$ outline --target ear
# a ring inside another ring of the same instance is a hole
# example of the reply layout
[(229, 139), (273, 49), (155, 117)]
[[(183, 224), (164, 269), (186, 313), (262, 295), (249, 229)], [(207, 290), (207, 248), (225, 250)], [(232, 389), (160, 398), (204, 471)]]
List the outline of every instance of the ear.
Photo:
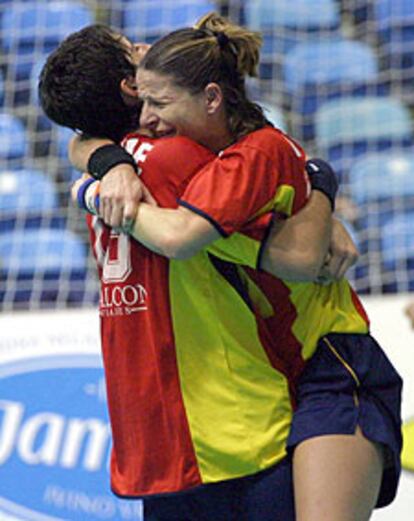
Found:
[(221, 87), (216, 83), (211, 83), (207, 84), (204, 90), (207, 110), (207, 114), (212, 114), (216, 113), (218, 109), (222, 106), (223, 102), (223, 93)]
[(127, 96), (133, 97), (136, 98), (137, 96), (137, 87), (135, 82), (135, 78), (133, 76), (129, 76), (129, 77), (122, 79), (120, 83), (120, 87), (121, 93)]

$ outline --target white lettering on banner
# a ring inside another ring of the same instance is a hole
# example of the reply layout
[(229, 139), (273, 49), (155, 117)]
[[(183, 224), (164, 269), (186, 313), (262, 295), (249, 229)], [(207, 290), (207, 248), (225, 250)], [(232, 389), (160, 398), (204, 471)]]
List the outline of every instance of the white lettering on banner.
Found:
[(0, 400), (0, 408), (5, 410), (2, 424), (0, 440), (0, 465), (2, 465), (9, 457), (13, 449), (14, 442), (17, 437), (17, 431), (23, 415), (24, 409), (21, 404), (7, 401)]
[(69, 421), (63, 446), (61, 461), (61, 465), (67, 468), (71, 468), (75, 467), (80, 455), (83, 439), (89, 434), (91, 442), (88, 444), (84, 459), (84, 466), (87, 470), (92, 471), (99, 470), (105, 458), (110, 437), (110, 429), (108, 424), (96, 419), (83, 420), (74, 418)]
[(45, 412), (34, 415), (23, 422), (24, 410), (24, 405), (18, 402), (0, 401), (0, 408), (3, 412), (0, 428), (0, 465), (4, 464), (9, 458), (15, 448), (21, 460), (27, 464), (52, 466), (57, 465), (63, 468), (73, 468), (80, 464), (80, 456), (84, 441), (88, 441), (84, 453), (82, 468), (90, 472), (99, 470), (104, 464), (110, 443), (110, 428), (108, 424), (94, 418), (83, 419), (75, 418), (68, 419), (61, 415)]
[[(44, 413), (35, 415), (29, 419), (23, 424), (18, 442), (18, 449), (22, 460), (26, 463), (32, 465), (43, 464), (49, 466), (55, 465), (58, 455), (59, 446), (62, 435), (64, 424), (64, 420), (60, 415), (49, 413)], [(36, 444), (39, 434), (43, 429), (46, 433), (42, 444), (35, 449)]]
[(115, 501), (111, 496), (100, 496), (90, 495), (80, 491), (74, 490), (68, 490), (56, 485), (48, 485), (44, 491), (43, 500), (46, 503), (60, 509), (68, 510), (74, 512), (81, 512), (90, 516), (92, 515), (102, 519), (113, 519), (116, 515), (116, 519), (129, 520), (134, 520), (141, 519), (142, 509), (142, 505), (140, 501), (128, 502), (123, 502)]

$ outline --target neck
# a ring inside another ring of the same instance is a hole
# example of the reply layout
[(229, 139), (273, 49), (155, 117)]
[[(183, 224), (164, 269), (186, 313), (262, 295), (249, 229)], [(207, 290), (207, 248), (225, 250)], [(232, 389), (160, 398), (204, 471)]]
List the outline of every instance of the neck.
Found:
[(235, 137), (230, 131), (227, 120), (225, 114), (221, 114), (220, 120), (217, 125), (214, 126), (214, 131), (212, 131), (206, 140), (205, 146), (206, 146), (216, 154), (222, 150), (226, 148), (236, 141)]
[(223, 150), (235, 142), (235, 138), (228, 133), (223, 133), (222, 137), (217, 135), (212, 136), (212, 140), (207, 144), (205, 145), (209, 148), (216, 154)]

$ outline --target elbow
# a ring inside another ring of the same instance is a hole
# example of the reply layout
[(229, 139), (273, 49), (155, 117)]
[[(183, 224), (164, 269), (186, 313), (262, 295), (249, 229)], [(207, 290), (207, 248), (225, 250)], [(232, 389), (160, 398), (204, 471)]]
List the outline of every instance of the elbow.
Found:
[(279, 278), (290, 281), (303, 282), (312, 282), (316, 280), (318, 276), (324, 260), (318, 255), (313, 255), (308, 252), (295, 252), (295, 255), (290, 252), (283, 252), (282, 255), (280, 251), (275, 255), (264, 256), (261, 268)]

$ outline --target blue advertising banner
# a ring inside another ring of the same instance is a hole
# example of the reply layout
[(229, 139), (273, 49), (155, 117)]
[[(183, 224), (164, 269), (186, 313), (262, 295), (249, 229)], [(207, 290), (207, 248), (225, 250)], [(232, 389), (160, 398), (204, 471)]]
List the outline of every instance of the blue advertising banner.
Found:
[[(0, 317), (0, 521), (143, 521), (141, 501), (121, 500), (111, 493), (108, 469), (111, 439), (107, 410), (103, 369), (101, 365), (98, 312), (93, 309), (55, 312), (3, 313)], [(403, 402), (404, 437), (403, 470), (397, 498), (389, 507), (375, 510), (371, 521), (408, 521), (412, 519), (414, 508), (414, 361), (413, 354), (414, 332), (404, 314), (404, 308), (410, 296), (366, 298), (364, 302), (372, 322), (372, 331), (404, 379)]]
[(99, 355), (79, 355), (51, 356), (17, 361), (0, 366), (0, 510), (28, 521), (69, 520), (74, 521), (97, 520), (142, 520), (142, 506), (140, 501), (120, 500), (110, 492), (108, 468), (111, 444), (111, 435), (107, 412), (104, 378)]

